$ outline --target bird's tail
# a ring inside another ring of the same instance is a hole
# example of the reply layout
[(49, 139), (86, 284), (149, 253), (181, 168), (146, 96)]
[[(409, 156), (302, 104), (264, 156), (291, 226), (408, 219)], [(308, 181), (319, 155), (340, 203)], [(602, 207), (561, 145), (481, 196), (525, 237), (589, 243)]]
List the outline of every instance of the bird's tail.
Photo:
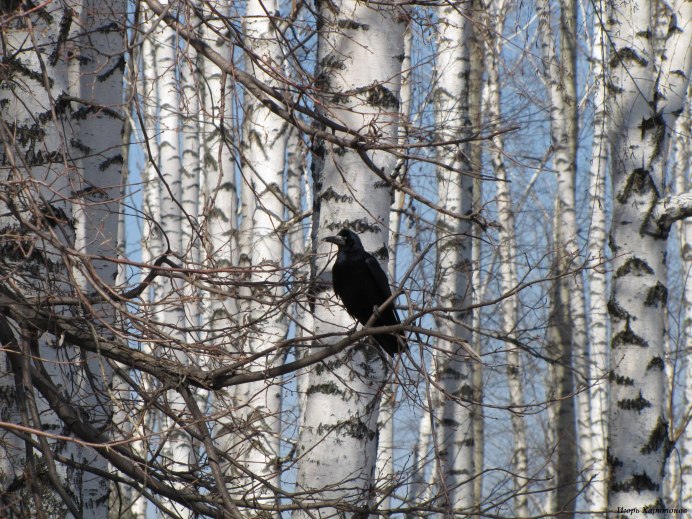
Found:
[(403, 335), (391, 334), (375, 334), (375, 339), (383, 350), (392, 357), (393, 357), (397, 354), (407, 350), (408, 346), (407, 341)]

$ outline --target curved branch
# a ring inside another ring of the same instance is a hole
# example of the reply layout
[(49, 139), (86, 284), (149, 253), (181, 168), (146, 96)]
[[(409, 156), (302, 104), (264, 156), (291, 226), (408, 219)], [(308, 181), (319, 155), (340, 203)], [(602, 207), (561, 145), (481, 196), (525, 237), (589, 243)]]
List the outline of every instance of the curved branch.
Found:
[(660, 199), (655, 206), (651, 214), (651, 218), (660, 230), (667, 234), (672, 224), (678, 221), (692, 216), (692, 193), (684, 193), (673, 195)]

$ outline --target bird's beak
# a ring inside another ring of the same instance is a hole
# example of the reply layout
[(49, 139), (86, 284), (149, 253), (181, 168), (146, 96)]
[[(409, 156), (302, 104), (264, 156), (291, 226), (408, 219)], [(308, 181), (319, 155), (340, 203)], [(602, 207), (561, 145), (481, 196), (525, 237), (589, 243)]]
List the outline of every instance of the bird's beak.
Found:
[(345, 245), (345, 240), (343, 237), (339, 236), (329, 236), (323, 239), (323, 241), (324, 241), (336, 244), (337, 246), (341, 246)]

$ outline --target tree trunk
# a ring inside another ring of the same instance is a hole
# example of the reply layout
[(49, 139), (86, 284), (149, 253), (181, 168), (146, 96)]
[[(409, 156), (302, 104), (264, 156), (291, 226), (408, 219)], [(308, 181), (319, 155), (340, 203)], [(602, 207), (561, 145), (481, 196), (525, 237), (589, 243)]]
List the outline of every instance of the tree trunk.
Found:
[[(255, 371), (261, 371), (281, 362), (282, 354), (271, 348), (287, 337), (288, 325), (280, 299), (282, 295), (283, 239), (282, 226), (284, 210), (283, 186), (288, 124), (248, 95), (244, 106), (245, 116), (241, 163), (244, 182), (248, 183), (252, 198), (244, 201), (251, 224), (248, 237), (252, 246), (248, 252), (251, 270), (250, 279), (253, 287), (249, 304), (249, 326), (247, 355), (268, 352), (247, 366)], [(244, 434), (252, 434), (253, 441), (245, 442), (238, 457), (251, 472), (277, 486), (279, 482), (278, 471), (281, 398), (281, 386), (265, 380), (254, 383), (244, 384), (236, 393), (237, 414)], [(278, 2), (251, 0), (247, 3), (244, 23), (248, 49), (245, 67), (256, 78), (275, 88), (281, 88), (281, 84), (274, 76), (284, 71), (277, 68), (284, 60), (274, 19), (268, 16), (278, 10)], [(260, 491), (255, 490), (254, 476), (247, 481), (248, 491), (243, 497), (251, 501), (266, 501), (268, 490), (263, 484)]]
[[(307, 208), (312, 200), (310, 186), (308, 179), (307, 157), (308, 149), (300, 137), (300, 132), (294, 127), (290, 127), (287, 142), (286, 177), (287, 219), (291, 224), (288, 236), (288, 250), (298, 291), (294, 298), (290, 317), (295, 325), (296, 340), (310, 335), (314, 327), (313, 316), (310, 310), (310, 296), (309, 292), (310, 264), (308, 253), (310, 249), (311, 223)], [(296, 375), (296, 388), (299, 398), (297, 405), (299, 413), (304, 412), (304, 403), (308, 382), (308, 371), (300, 370)], [(298, 345), (293, 351), (297, 359), (305, 355), (306, 349)]]
[[(141, 68), (139, 72), (138, 93), (141, 100), (139, 107), (143, 121), (142, 138), (148, 140), (150, 154), (142, 169), (143, 196), (142, 205), (145, 219), (141, 238), (142, 264), (152, 264), (163, 254), (161, 228), (157, 224), (160, 213), (159, 177), (155, 167), (159, 165), (159, 143), (157, 138), (158, 124), (156, 113), (158, 102), (158, 90), (156, 86), (156, 65), (158, 48), (151, 35), (143, 40), (140, 50)], [(142, 438), (133, 444), (134, 449), (140, 456), (145, 457), (151, 447), (150, 441), (155, 425), (156, 413), (139, 398), (132, 419), (136, 427), (135, 436)], [(161, 281), (157, 278), (141, 295), (145, 313), (154, 314), (150, 302), (161, 300)], [(136, 498), (132, 508), (132, 513), (135, 519), (146, 519), (148, 500), (141, 495)], [(156, 17), (149, 9), (143, 8), (141, 13), (140, 28), (143, 34), (148, 34), (153, 28), (152, 22)], [(142, 387), (149, 392), (154, 390), (154, 382), (148, 374), (142, 374)], [(143, 350), (148, 353), (152, 353), (154, 349), (149, 342), (143, 342)], [(149, 275), (149, 269), (142, 269), (142, 279)]]
[[(208, 59), (198, 59), (197, 83), (202, 85), (201, 162), (203, 177), (200, 216), (205, 249), (201, 261), (209, 268), (217, 269), (230, 268), (238, 265), (239, 259), (237, 212), (238, 203), (235, 176), (236, 171), (234, 153), (236, 136), (233, 132), (233, 120), (232, 101), (234, 93), (227, 75)], [(203, 293), (205, 311), (203, 321), (207, 342), (229, 354), (238, 354), (240, 349), (235, 332), (239, 324), (238, 288), (233, 286), (232, 274), (221, 272), (216, 275), (220, 287), (228, 286), (230, 297), (217, 293)], [(210, 400), (210, 408), (218, 418), (214, 421), (213, 440), (220, 452), (235, 459), (234, 447), (238, 441), (237, 422), (227, 410), (235, 407), (235, 386), (214, 392)], [(232, 57), (230, 42), (224, 37), (225, 23), (223, 17), (229, 14), (229, 0), (204, 1), (201, 14), (205, 21), (200, 29), (200, 38), (216, 52), (230, 61)], [(237, 475), (234, 467), (224, 455), (221, 459), (222, 470), (231, 477)], [(222, 366), (223, 356), (221, 360), (209, 358), (207, 369), (213, 369)]]
[[(519, 281), (516, 264), (516, 244), (514, 211), (510, 189), (511, 185), (504, 159), (505, 154), (503, 137), (499, 136), (493, 139), (490, 155), (494, 176), (498, 179), (497, 190), (498, 219), (500, 226), (499, 243), (501, 283), (501, 293), (508, 293), (514, 289)], [(488, 42), (487, 65), (488, 73), (486, 118), (493, 124), (498, 124), (502, 121), (501, 100), (500, 67), (503, 43), (501, 36), (504, 25), (504, 16), (505, 4), (504, 0), (496, 0), (491, 4), (492, 30), (488, 31)], [(515, 497), (515, 515), (520, 517), (528, 514), (528, 503), (522, 489), (528, 479), (528, 463), (525, 419), (520, 413), (514, 413), (511, 418), (514, 435), (514, 457), (512, 467), (514, 478), (515, 492), (520, 492)], [(523, 363), (518, 351), (508, 342), (507, 374), (510, 386), (510, 405), (515, 409), (521, 409), (524, 405)], [(501, 301), (502, 334), (510, 340), (516, 332), (518, 311), (517, 296), (508, 296)]]
[[(180, 111), (182, 119), (181, 158), (181, 253), (185, 259), (185, 266), (192, 268), (200, 268), (201, 252), (199, 217), (201, 186), (204, 180), (204, 172), (200, 158), (200, 144), (204, 137), (201, 131), (201, 95), (202, 89), (198, 84), (197, 70), (198, 58), (196, 50), (187, 42), (182, 51), (179, 65), (180, 91)], [(184, 305), (186, 340), (188, 344), (199, 344), (201, 339), (200, 330), (202, 307), (197, 289), (189, 283), (184, 283)], [(199, 20), (192, 10), (198, 5), (187, 5), (184, 12), (189, 25), (198, 24)], [(206, 364), (206, 359), (195, 357), (192, 361), (197, 365)]]
[[(471, 479), (475, 475), (474, 462), (472, 365), (460, 344), (438, 339), (439, 350), (435, 353), (435, 370), (440, 385), (443, 390), (441, 411), (435, 412), (435, 425), (436, 445), (438, 449), (440, 506), (444, 507), (446, 516), (461, 512), (469, 512), (474, 505), (474, 485)], [(468, 136), (472, 126), (470, 104), (469, 79), (471, 70), (470, 55), (472, 24), (468, 19), (471, 10), (445, 4), (438, 8), (438, 45), (435, 67), (435, 114), (439, 140), (452, 140)], [(472, 304), (472, 262), (471, 221), (439, 214), (436, 223), (438, 240), (437, 257), (437, 295), (439, 305), (450, 310), (436, 316), (436, 326), (439, 333), (472, 343), (472, 313), (464, 309)], [(470, 144), (440, 147), (437, 155), (452, 169), (438, 168), (438, 199), (440, 205), (459, 214), (470, 214), (473, 210), (473, 183)]]
[[(669, 224), (660, 214), (663, 189), (663, 167), (665, 163), (669, 132), (682, 108), (690, 74), (681, 75), (678, 71), (690, 69), (689, 46), (690, 29), (686, 19), (684, 29), (676, 25), (682, 18), (671, 18), (672, 37), (666, 50), (667, 64), (664, 70), (656, 71), (651, 35), (650, 3), (644, 0), (624, 5), (613, 3), (609, 33), (612, 49), (610, 60), (612, 83), (609, 109), (612, 115), (611, 138), (611, 164), (613, 179), (613, 224), (610, 241), (614, 256), (612, 294), (608, 306), (612, 324), (610, 392), (610, 464), (612, 475), (609, 490), (609, 507), (613, 509), (663, 505), (663, 471), (670, 445), (667, 422), (664, 411), (664, 365), (665, 309), (667, 300), (666, 271), (666, 254)], [(651, 515), (664, 518), (664, 512)]]
[[(182, 120), (180, 113), (180, 93), (177, 74), (179, 55), (177, 50), (180, 42), (175, 31), (163, 22), (159, 22), (153, 34), (155, 41), (158, 46), (155, 78), (160, 110), (159, 115), (160, 133), (160, 170), (161, 174), (159, 188), (160, 214), (156, 216), (161, 226), (164, 254), (183, 255), (183, 240), (182, 236), (183, 218), (181, 209), (183, 176), (181, 144), (179, 139)], [(185, 335), (182, 331), (186, 325), (184, 307), (178, 303), (184, 287), (180, 279), (169, 277), (161, 287), (161, 299), (154, 300), (154, 306), (160, 319), (165, 323), (162, 328), (168, 339), (165, 345), (158, 346), (160, 355), (186, 364), (190, 361), (180, 346), (185, 343)], [(162, 413), (160, 425), (163, 431), (161, 454), (170, 470), (184, 472), (190, 470), (193, 455), (190, 435), (180, 427), (178, 420)], [(173, 414), (180, 419), (187, 411), (182, 397), (178, 391), (172, 389), (167, 391), (166, 402)], [(190, 517), (190, 509), (167, 499), (167, 504), (182, 517)]]
[[(387, 383), (384, 388), (380, 405), (380, 419), (377, 464), (376, 470), (378, 480), (377, 484), (381, 488), (380, 507), (386, 510), (391, 507), (391, 496), (398, 491), (398, 483), (395, 479), (395, 470), (394, 463), (396, 440), (394, 425), (398, 384), (395, 377), (391, 383)], [(407, 143), (411, 106), (411, 97), (412, 93), (410, 79), (412, 34), (409, 22), (407, 23), (404, 35), (404, 56), (403, 54), (400, 94), (400, 122), (398, 130), (398, 141), (403, 145)], [(396, 284), (397, 276), (397, 261), (403, 215), (403, 209), (406, 198), (405, 193), (400, 190), (395, 190), (392, 194), (393, 203), (390, 212), (389, 254), (388, 271), (389, 279)], [(400, 182), (406, 180), (408, 173), (408, 162), (400, 158), (396, 165), (397, 178)]]
[(586, 476), (590, 483), (585, 492), (586, 502), (592, 512), (601, 513), (607, 510), (607, 489), (608, 473), (606, 444), (608, 427), (607, 394), (608, 354), (607, 297), (607, 267), (601, 264), (606, 260), (606, 246), (607, 232), (605, 191), (608, 157), (606, 101), (607, 97), (605, 69), (607, 46), (605, 31), (601, 21), (607, 17), (605, 0), (595, 2), (594, 31), (592, 51), (593, 101), (594, 105), (593, 128), (593, 137), (589, 175), (589, 209), (590, 223), (587, 243), (590, 262), (594, 265), (587, 272), (589, 283), (589, 341), (591, 350), (589, 372), (589, 394), (591, 402), (591, 450), (585, 456)]
[[(115, 280), (115, 263), (104, 258), (116, 256), (121, 166), (122, 98), (124, 27), (106, 24), (115, 15), (124, 17), (125, 2), (110, 2), (107, 7), (95, 2), (69, 2), (58, 5), (40, 5), (24, 13), (17, 7), (1, 30), (5, 60), (0, 107), (0, 176), (4, 181), (0, 225), (4, 245), (0, 266), (3, 290), (20, 299), (79, 298), (83, 301), (96, 292), (107, 291)], [(71, 423), (63, 422), (54, 411), (51, 392), (35, 378), (51, 378), (95, 426), (107, 431), (112, 423), (112, 408), (102, 398), (110, 382), (111, 370), (99, 355), (89, 354), (60, 337), (36, 333), (32, 327), (12, 321), (0, 316), (0, 340), (3, 352), (0, 381), (4, 419), (40, 431), (72, 436)], [(27, 517), (70, 515), (91, 518), (107, 517), (109, 483), (85, 468), (106, 472), (109, 466), (92, 448), (35, 434), (28, 443), (3, 428), (0, 484), (4, 488), (3, 505), (10, 504), (10, 514)], [(51, 313), (80, 320), (87, 311), (93, 326), (113, 325), (111, 306), (102, 305), (80, 308), (64, 305), (51, 305)], [(64, 248), (79, 251), (69, 257)]]
[[(575, 408), (575, 383), (585, 388), (588, 353), (586, 339), (585, 307), (581, 274), (577, 272), (555, 280), (551, 327), (557, 328), (551, 332), (552, 358), (557, 361), (550, 370), (557, 378), (553, 384), (557, 419), (556, 452), (555, 460), (556, 494), (555, 511), (565, 518), (573, 515), (577, 493), (577, 432), (582, 454), (590, 451), (590, 419), (588, 391), (578, 393), (579, 406)], [(551, 4), (544, 0), (537, 4), (544, 73), (550, 104), (550, 119), (553, 167), (557, 174), (557, 197), (555, 227), (556, 271), (563, 274), (578, 265), (579, 249), (575, 202), (575, 181), (577, 142), (576, 75), (576, 18), (575, 3), (570, 0), (560, 1), (560, 52), (558, 57), (551, 21)], [(575, 429), (575, 414), (578, 409), (579, 427)]]
[[(367, 342), (349, 348), (310, 371), (298, 449), (297, 491), (307, 492), (301, 502), (317, 507), (326, 500), (333, 502), (318, 511), (320, 516), (335, 514), (334, 502), (361, 510), (369, 505), (373, 496), (374, 473), (377, 449), (377, 425), (380, 396), (387, 372), (386, 360), (380, 350)], [(404, 11), (384, 4), (365, 4), (351, 0), (319, 4), (318, 75), (322, 110), (348, 127), (377, 137), (383, 142), (396, 144), (401, 62), (403, 53)], [(390, 196), (389, 185), (369, 170), (355, 150), (338, 148), (326, 142), (318, 142), (313, 157), (315, 204), (313, 238), (319, 240), (347, 226), (359, 233), (366, 249), (376, 255), (386, 269)], [(331, 287), (327, 255), (319, 254), (314, 265), (316, 303), (314, 307), (315, 333), (344, 333), (355, 325), (335, 297)], [(392, 174), (395, 163), (393, 156), (380, 152), (368, 153), (369, 158), (386, 176)], [(328, 253), (331, 247), (321, 240), (312, 244), (319, 253)], [(323, 345), (334, 343), (339, 337), (322, 340)], [(346, 508), (343, 516), (351, 516), (354, 508)], [(293, 515), (299, 517), (310, 516), (307, 510)]]
[[(689, 409), (692, 404), (692, 360), (688, 354), (689, 342), (692, 335), (692, 219), (681, 220), (679, 235), (684, 285), (682, 297), (682, 337), (681, 351), (685, 376), (685, 384), (681, 409)], [(691, 89), (688, 89), (688, 95), (685, 111), (681, 115), (676, 133), (673, 156), (675, 178), (678, 194), (687, 193), (692, 189), (691, 175), (692, 147), (692, 104)], [(668, 463), (678, 470), (679, 487), (671, 485), (671, 491), (677, 494), (669, 505), (692, 509), (692, 428), (687, 421), (687, 413), (682, 415), (684, 429), (679, 440), (679, 462), (674, 455)]]
[[(472, 0), (471, 7), (473, 18), (469, 19), (470, 66), (469, 75), (469, 116), (472, 128), (479, 130), (485, 127), (483, 117), (484, 110), (483, 103), (484, 77), (486, 70), (487, 43), (483, 35), (483, 16), (479, 14), (485, 10), (485, 4), (478, 0)], [(479, 513), (482, 496), (484, 457), (485, 453), (483, 399), (483, 363), (473, 360), (471, 366), (472, 410), (473, 432), (473, 462), (474, 472), (472, 481), (475, 512)], [(476, 239), (471, 248), (471, 304), (475, 305), (481, 302), (482, 296), (479, 288), (482, 284), (482, 240)], [(484, 321), (480, 308), (474, 308), (471, 312), (471, 321), (472, 329), (470, 346), (480, 356), (482, 352), (483, 337), (481, 331)], [(470, 168), (471, 173), (483, 171), (483, 154), (486, 143), (476, 139), (470, 142)], [(483, 180), (480, 175), (476, 175), (473, 180), (472, 211), (475, 215), (483, 212)], [(485, 234), (484, 224), (479, 220), (475, 220), (471, 229), (473, 239)]]

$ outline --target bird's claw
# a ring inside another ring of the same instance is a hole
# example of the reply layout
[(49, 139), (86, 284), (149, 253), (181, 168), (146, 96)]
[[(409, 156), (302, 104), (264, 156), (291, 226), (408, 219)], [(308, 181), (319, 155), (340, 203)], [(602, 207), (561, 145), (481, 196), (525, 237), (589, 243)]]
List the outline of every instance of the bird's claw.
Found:
[(378, 304), (373, 307), (373, 315), (374, 315), (376, 319), (379, 319), (381, 317)]

